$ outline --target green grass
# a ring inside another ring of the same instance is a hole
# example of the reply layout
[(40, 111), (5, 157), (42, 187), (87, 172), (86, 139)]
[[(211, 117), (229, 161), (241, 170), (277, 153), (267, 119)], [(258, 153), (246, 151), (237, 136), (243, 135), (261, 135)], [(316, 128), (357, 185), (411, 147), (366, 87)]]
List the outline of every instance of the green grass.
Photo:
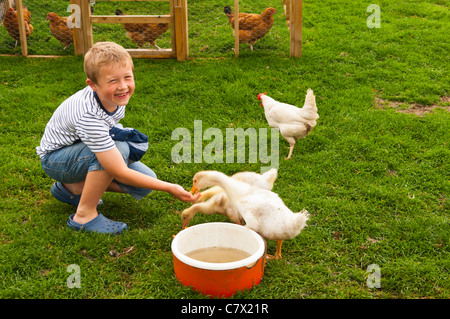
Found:
[[(170, 150), (177, 142), (170, 139), (173, 129), (184, 127), (193, 132), (194, 120), (202, 120), (203, 128), (216, 127), (224, 132), (227, 127), (268, 128), (257, 94), (265, 91), (277, 100), (302, 106), (307, 87), (313, 88), (321, 118), (310, 135), (296, 144), (292, 160), (284, 161), (289, 145), (281, 137), (279, 175), (274, 189), (294, 212), (306, 208), (311, 214), (309, 225), (296, 239), (283, 242), (283, 260), (267, 262), (262, 284), (235, 296), (242, 298), (450, 298), (450, 219), (448, 198), (450, 185), (450, 114), (440, 107), (422, 116), (398, 112), (395, 108), (377, 108), (374, 97), (411, 104), (450, 106), (440, 98), (449, 96), (449, 45), (445, 35), (449, 33), (449, 1), (375, 1), (381, 8), (381, 29), (369, 29), (366, 25), (368, 1), (320, 1), (304, 1), (303, 55), (301, 59), (289, 58), (288, 34), (283, 21), (281, 1), (275, 2), (277, 25), (251, 51), (242, 44), (239, 60), (234, 58), (232, 35), (221, 10), (230, 1), (189, 1), (189, 35), (191, 59), (183, 64), (173, 60), (135, 60), (136, 92), (127, 108), (123, 125), (135, 127), (149, 136), (151, 143), (143, 162), (155, 170), (159, 178), (180, 184), (189, 190), (194, 173), (206, 169), (215, 169), (229, 174), (246, 170), (259, 172), (263, 163), (173, 163)], [(125, 195), (105, 193), (101, 212), (113, 219), (127, 222), (130, 230), (117, 237), (75, 232), (65, 227), (66, 220), (75, 209), (54, 199), (50, 193), (51, 179), (42, 171), (35, 149), (54, 110), (64, 99), (85, 86), (82, 58), (68, 56), (55, 59), (0, 57), (0, 152), (0, 195), (0, 298), (205, 298), (178, 283), (173, 272), (170, 246), (172, 238), (181, 228), (180, 217), (173, 213), (189, 206), (164, 193), (156, 192), (139, 202)], [(381, 288), (367, 288), (368, 267), (377, 263), (381, 272)], [(72, 264), (80, 265), (81, 288), (69, 289), (67, 267)], [(227, 220), (223, 217), (197, 214), (192, 224)], [(251, 7), (243, 2), (242, 7), (256, 12), (268, 4), (263, 1), (254, 1)], [(133, 246), (135, 250), (118, 258), (110, 256), (111, 249), (120, 252)], [(267, 241), (269, 254), (275, 251), (275, 242)]]

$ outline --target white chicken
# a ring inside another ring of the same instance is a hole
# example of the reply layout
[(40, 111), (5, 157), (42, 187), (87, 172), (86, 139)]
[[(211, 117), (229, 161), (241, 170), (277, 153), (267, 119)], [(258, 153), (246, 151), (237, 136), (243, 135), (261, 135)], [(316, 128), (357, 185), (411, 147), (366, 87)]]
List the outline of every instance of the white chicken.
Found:
[(285, 159), (291, 159), (294, 146), (296, 142), (299, 138), (304, 138), (310, 132), (312, 128), (316, 126), (316, 121), (319, 117), (318, 110), (316, 106), (315, 97), (312, 90), (308, 89), (304, 105), (301, 109), (293, 105), (279, 102), (263, 93), (258, 94), (258, 99), (261, 100), (261, 106), (264, 107), (264, 113), (269, 125), (273, 128), (279, 129), (282, 136), (287, 140), (290, 145), (290, 149), (288, 157)]
[[(181, 213), (182, 221), (182, 226), (186, 227), (197, 212), (201, 212), (205, 214), (221, 214), (229, 218), (233, 223), (242, 224), (242, 218), (236, 208), (232, 206), (226, 194), (222, 188), (218, 186), (214, 186), (201, 193), (201, 196), (197, 202), (190, 207), (186, 209)], [(277, 177), (277, 169), (273, 168), (262, 174), (251, 172), (238, 172), (230, 177), (234, 179), (264, 189), (271, 190)]]
[(275, 259), (281, 259), (281, 248), (283, 240), (291, 239), (298, 235), (306, 225), (309, 215), (308, 211), (304, 210), (295, 214), (287, 207), (276, 193), (268, 190), (259, 188), (237, 180), (217, 171), (202, 171), (195, 174), (193, 178), (193, 191), (202, 189), (211, 186), (219, 186), (223, 188), (231, 204), (239, 213), (245, 221), (247, 227), (255, 231), (265, 238), (277, 241), (277, 245)]

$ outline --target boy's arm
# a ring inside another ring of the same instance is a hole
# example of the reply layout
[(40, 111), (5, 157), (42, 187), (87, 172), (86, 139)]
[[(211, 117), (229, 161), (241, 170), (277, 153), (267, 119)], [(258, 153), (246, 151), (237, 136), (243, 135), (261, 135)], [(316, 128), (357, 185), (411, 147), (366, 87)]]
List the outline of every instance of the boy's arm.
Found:
[(170, 193), (181, 201), (190, 202), (195, 202), (201, 194), (193, 196), (190, 192), (186, 191), (182, 186), (163, 181), (130, 169), (125, 163), (121, 154), (118, 149), (115, 147), (108, 151), (95, 153), (102, 167), (115, 179), (121, 183), (136, 187), (162, 191)]

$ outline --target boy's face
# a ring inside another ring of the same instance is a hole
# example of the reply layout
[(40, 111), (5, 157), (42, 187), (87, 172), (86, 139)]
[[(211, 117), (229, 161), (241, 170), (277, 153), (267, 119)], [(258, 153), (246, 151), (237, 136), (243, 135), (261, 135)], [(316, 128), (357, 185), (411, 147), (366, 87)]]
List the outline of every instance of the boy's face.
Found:
[(104, 107), (110, 112), (114, 112), (119, 105), (126, 105), (134, 92), (135, 86), (133, 71), (129, 62), (122, 64), (107, 63), (99, 68), (97, 84), (88, 78), (86, 82), (98, 95)]

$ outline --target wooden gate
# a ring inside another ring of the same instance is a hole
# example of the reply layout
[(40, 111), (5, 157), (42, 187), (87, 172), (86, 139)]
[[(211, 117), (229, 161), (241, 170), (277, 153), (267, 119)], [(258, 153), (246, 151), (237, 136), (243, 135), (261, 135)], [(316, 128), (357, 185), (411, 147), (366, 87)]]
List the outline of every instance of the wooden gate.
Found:
[[(170, 1), (170, 15), (122, 15), (118, 16), (102, 15), (92, 15), (91, 12), (90, 0), (71, 0), (71, 4), (78, 5), (80, 8), (81, 28), (74, 28), (74, 39), (75, 55), (85, 54), (93, 45), (93, 33), (92, 24), (95, 23), (157, 23), (169, 23), (171, 30), (171, 38), (172, 42), (171, 49), (161, 49), (157, 50), (143, 49), (126, 49), (132, 57), (145, 58), (177, 58), (180, 62), (185, 60), (189, 57), (188, 34), (187, 7), (187, 0), (114, 0), (117, 1)], [(99, 1), (109, 1), (107, 0), (96, 0)]]

